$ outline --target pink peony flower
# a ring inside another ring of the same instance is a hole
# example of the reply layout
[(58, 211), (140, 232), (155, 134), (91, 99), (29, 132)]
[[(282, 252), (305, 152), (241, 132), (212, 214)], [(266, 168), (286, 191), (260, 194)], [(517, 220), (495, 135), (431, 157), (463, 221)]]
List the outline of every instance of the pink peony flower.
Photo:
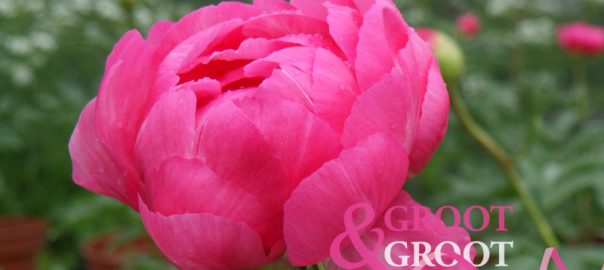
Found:
[[(164, 21), (154, 24), (145, 40), (135, 29), (124, 35), (107, 59), (104, 76), (97, 95), (84, 108), (69, 144), (75, 182), (87, 189), (116, 199), (139, 211), (146, 229), (162, 251), (174, 264), (183, 269), (249, 269), (263, 265), (281, 256), (287, 247), (289, 261), (297, 265), (315, 263), (329, 257), (329, 243), (342, 231), (344, 210), (354, 203), (368, 202), (381, 214), (399, 195), (408, 175), (420, 173), (440, 143), (446, 130), (449, 99), (437, 63), (429, 48), (405, 22), (390, 0), (365, 0), (329, 2), (294, 0), (290, 3), (273, 0), (259, 0), (251, 4), (227, 2), (198, 9), (175, 23)], [(467, 234), (457, 236), (465, 242)], [(434, 233), (427, 237), (445, 237)]]
[(587, 24), (583, 22), (576, 22), (574, 23), (566, 24), (559, 27), (557, 35), (558, 41), (561, 47), (570, 53), (589, 56), (594, 56), (604, 51), (604, 29), (601, 27)]
[(480, 30), (481, 27), (480, 20), (475, 14), (471, 13), (465, 13), (458, 18), (456, 24), (458, 32), (465, 36), (472, 37), (476, 35), (477, 35)]

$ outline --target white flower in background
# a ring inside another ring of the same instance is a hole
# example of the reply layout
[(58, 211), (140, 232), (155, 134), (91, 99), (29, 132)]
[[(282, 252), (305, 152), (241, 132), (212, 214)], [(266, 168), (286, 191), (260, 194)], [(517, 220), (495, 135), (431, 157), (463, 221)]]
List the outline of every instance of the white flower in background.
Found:
[(547, 45), (551, 43), (553, 36), (555, 26), (553, 22), (548, 18), (542, 17), (543, 18), (527, 19), (520, 22), (517, 27), (515, 32), (517, 37), (518, 41), (529, 44), (536, 45)]
[(75, 24), (78, 18), (76, 13), (73, 11), (69, 5), (66, 5), (61, 2), (53, 3), (50, 7), (50, 13), (51, 18), (44, 20), (52, 25), (50, 27), (70, 26)]
[(91, 0), (71, 0), (69, 4), (71, 4), (73, 9), (80, 12), (86, 12), (90, 10), (93, 4)]
[(489, 0), (487, 6), (487, 11), (492, 15), (501, 15), (509, 11), (523, 8), (525, 4), (525, 0)]
[(560, 1), (554, 0), (533, 0), (532, 4), (534, 8), (542, 12), (546, 13), (555, 14), (562, 13), (565, 7), (564, 6)]
[(153, 17), (153, 15), (149, 9), (145, 8), (136, 8), (134, 11), (134, 17), (138, 26), (144, 26), (146, 27), (152, 25), (152, 24), (155, 20)]
[(25, 86), (29, 85), (32, 81), (33, 77), (33, 72), (30, 67), (27, 66), (22, 64), (19, 64), (12, 66), (11, 71), (12, 78), (16, 85), (21, 86)]
[[(43, 9), (44, 11), (46, 1), (34, 0), (27, 0), (25, 1), (21, 0), (21, 2), (20, 2), (25, 9), (29, 12), (33, 14), (35, 14), (40, 13)], [(4, 0), (3, 0), (1, 1), (6, 1)]]
[(5, 45), (10, 54), (18, 56), (21, 56), (29, 54), (32, 52), (33, 48), (31, 44), (27, 38), (23, 37), (13, 37), (7, 36), (7, 40)]
[(95, 11), (102, 17), (109, 20), (118, 21), (123, 20), (125, 16), (124, 16), (122, 8), (118, 5), (118, 1), (108, 0), (99, 0), (95, 2)]
[(10, 17), (14, 16), (16, 12), (15, 13), (16, 8), (16, 4), (15, 0), (1, 0), (0, 3), (0, 16), (5, 17)]
[(46, 32), (41, 32), (40, 31), (32, 33), (30, 39), (33, 46), (43, 51), (51, 51), (55, 49), (57, 45), (54, 37), (50, 34)]

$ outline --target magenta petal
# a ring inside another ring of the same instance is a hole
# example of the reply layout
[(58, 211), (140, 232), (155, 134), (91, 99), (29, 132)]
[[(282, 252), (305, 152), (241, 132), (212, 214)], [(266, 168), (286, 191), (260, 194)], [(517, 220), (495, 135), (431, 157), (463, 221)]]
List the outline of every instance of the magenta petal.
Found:
[(287, 169), (292, 189), (305, 177), (309, 175), (317, 169), (326, 161), (335, 158), (340, 150), (339, 137), (328, 124), (317, 118), (302, 106), (298, 104), (277, 98), (247, 98), (236, 104), (240, 107), (261, 133), (271, 147), (271, 151), (282, 163), (283, 167)]
[(280, 206), (266, 206), (261, 204), (256, 196), (248, 193), (231, 182), (221, 178), (213, 172), (200, 160), (192, 159), (172, 158), (163, 163), (159, 168), (146, 175), (146, 182), (141, 193), (147, 204), (154, 211), (166, 215), (194, 213), (198, 214), (205, 213), (223, 217), (246, 224), (260, 234), (265, 247), (270, 247), (282, 238), (282, 215)]
[(328, 12), (327, 21), (329, 25), (329, 30), (332, 37), (351, 63), (354, 63), (356, 55), (356, 49), (359, 37), (358, 38), (360, 24), (363, 20), (358, 11), (352, 8), (328, 3), (327, 6)]
[[(413, 224), (414, 218), (414, 211), (418, 211), (423, 214), (426, 214), (419, 228), (413, 228), (403, 231), (393, 231), (385, 225), (385, 214), (379, 217), (373, 227), (365, 230), (368, 231), (377, 229), (384, 232), (384, 237), (381, 243), (376, 247), (377, 237), (375, 233), (369, 232), (361, 236), (366, 246), (371, 247), (375, 247), (375, 256), (374, 260), (381, 266), (380, 269), (400, 269), (411, 270), (416, 269), (412, 266), (402, 267), (393, 267), (387, 264), (384, 256), (386, 247), (389, 244), (396, 241), (404, 241), (408, 243), (420, 241), (429, 243), (433, 249), (442, 242), (447, 241), (454, 242), (462, 249), (471, 242), (468, 232), (459, 227), (448, 227), (436, 216), (429, 209), (414, 201), (406, 191), (402, 190), (391, 203), (388, 208), (396, 206), (406, 207), (406, 213), (399, 208), (395, 208), (389, 216), (394, 224), (398, 221), (410, 221), (409, 224)], [(447, 245), (442, 251), (444, 255), (443, 260), (448, 263), (454, 258), (459, 262), (454, 268), (438, 266), (434, 267), (426, 267), (421, 269), (440, 270), (450, 269), (463, 270), (475, 270), (476, 268), (467, 262), (460, 256), (454, 255), (453, 249)], [(392, 249), (392, 257), (395, 262), (399, 255), (406, 255), (410, 258), (409, 263), (413, 263), (413, 250), (411, 244), (407, 249), (399, 245)], [(361, 258), (353, 246), (343, 247), (341, 255), (348, 260), (354, 262), (359, 261)], [(340, 269), (332, 261), (329, 269)], [(372, 270), (377, 269), (367, 266), (357, 269), (364, 270)], [(366, 260), (370, 258), (363, 258)]]
[(153, 169), (167, 159), (174, 156), (185, 157), (192, 157), (194, 153), (195, 117), (196, 109), (196, 96), (192, 91), (184, 90), (167, 92), (159, 99), (151, 109), (140, 130), (136, 146), (137, 158), (141, 165), (143, 170), (149, 170)]
[(419, 122), (415, 141), (410, 156), (410, 169), (412, 173), (417, 174), (422, 170), (431, 158), (443, 139), (447, 128), (447, 122), (450, 103), (446, 86), (442, 78), (436, 59), (433, 60), (429, 75), (427, 89), (422, 107), (422, 113)]
[(327, 12), (325, 7), (324, 5), (324, 1), (315, 0), (311, 1), (303, 0), (291, 0), (291, 4), (296, 8), (306, 15), (315, 17), (322, 20), (327, 16)]
[(270, 12), (274, 12), (286, 10), (291, 10), (295, 9), (291, 4), (286, 1), (282, 0), (254, 0), (253, 2), (254, 6), (256, 6)]
[(360, 28), (358, 44), (356, 50), (355, 70), (360, 90), (365, 91), (375, 84), (392, 69), (398, 51), (403, 48), (408, 39), (407, 32), (409, 28), (405, 23), (397, 9), (391, 2), (383, 1), (378, 1), (367, 13), (363, 18), (363, 23)]
[(100, 143), (96, 134), (95, 118), (96, 104), (95, 98), (86, 105), (81, 114), (78, 122), (69, 142), (69, 150), (73, 166), (72, 178), (79, 185), (93, 192), (114, 198), (130, 206), (137, 210), (136, 194), (137, 190), (127, 184), (132, 182), (128, 180), (129, 175), (125, 175), (122, 168), (114, 162), (111, 153)]
[(407, 149), (412, 149), (417, 126), (421, 113), (421, 108), (426, 90), (429, 71), (434, 58), (425, 44), (415, 33), (411, 31), (407, 45), (395, 56), (395, 65), (390, 72), (381, 78), (382, 79), (361, 95), (354, 104), (350, 115), (345, 124), (342, 140), (345, 147), (353, 146), (359, 140), (377, 132), (392, 132)]
[(329, 51), (321, 48), (315, 50), (314, 62), (310, 72), (312, 72), (312, 88), (310, 97), (313, 102), (313, 109), (315, 114), (320, 118), (326, 121), (337, 131), (341, 133), (346, 119), (350, 113), (353, 104), (357, 98), (358, 94), (358, 90), (353, 73), (349, 69), (346, 63)]
[(156, 47), (160, 47), (163, 39), (170, 33), (170, 31), (175, 24), (174, 22), (168, 21), (159, 21), (155, 23), (154, 23), (149, 32), (147, 36), (147, 41)]
[(358, 202), (366, 202), (370, 204), (379, 212), (383, 211), (390, 203), (393, 198), (398, 194), (406, 179), (408, 162), (406, 152), (391, 136), (384, 134), (377, 134), (362, 141), (355, 147), (342, 151), (339, 157), (328, 162), (299, 185), (285, 205), (284, 235), (288, 251), (288, 259), (295, 265), (310, 265), (321, 261), (329, 256), (329, 246), (336, 236), (344, 231), (343, 217), (347, 208)]
[[(137, 134), (149, 105), (149, 94), (157, 66), (157, 61), (154, 50), (136, 31), (130, 31), (124, 35), (109, 58), (108, 63), (115, 62), (106, 72), (103, 79), (97, 96), (95, 125), (99, 142), (111, 151), (114, 162), (123, 169), (123, 174), (128, 176), (129, 183), (124, 184), (129, 186), (136, 192), (138, 181), (137, 171), (134, 164), (134, 146)], [(135, 205), (137, 198), (130, 198)]]
[[(258, 197), (262, 203), (278, 206), (282, 205), (290, 189), (286, 171), (280, 162), (275, 156), (265, 138), (252, 122), (248, 119), (243, 111), (232, 102), (229, 95), (222, 95), (202, 117), (200, 125), (202, 129), (199, 141), (200, 158), (205, 161), (208, 167), (223, 179), (230, 181), (247, 192)], [(241, 93), (243, 91), (235, 91), (233, 95)]]
[(164, 56), (178, 44), (197, 33), (210, 27), (220, 23), (235, 19), (245, 20), (261, 14), (263, 10), (258, 7), (244, 3), (234, 2), (224, 2), (214, 6), (206, 6), (190, 13), (177, 22), (174, 26), (169, 29), (169, 33), (162, 40), (159, 52), (160, 55)]
[(255, 231), (245, 224), (221, 217), (209, 214), (188, 214), (167, 216), (151, 211), (144, 202), (140, 200), (142, 220), (148, 232), (164, 255), (180, 269), (232, 270), (237, 269), (255, 269), (277, 258), (283, 252), (282, 245), (276, 244), (270, 251), (268, 256), (265, 252), (260, 237)]

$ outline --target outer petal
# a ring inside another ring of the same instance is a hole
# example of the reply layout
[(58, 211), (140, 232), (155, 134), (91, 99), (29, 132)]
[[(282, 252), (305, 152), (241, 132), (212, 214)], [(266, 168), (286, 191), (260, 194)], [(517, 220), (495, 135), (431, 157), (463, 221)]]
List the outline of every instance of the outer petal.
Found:
[(398, 51), (404, 47), (408, 39), (408, 30), (410, 29), (403, 20), (398, 10), (390, 1), (380, 0), (363, 16), (363, 23), (359, 31), (359, 38), (356, 50), (356, 56), (355, 65), (356, 75), (361, 91), (365, 91), (378, 82), (385, 75), (390, 72), (395, 62)]
[(136, 209), (136, 202), (131, 200), (131, 196), (135, 191), (129, 189), (127, 175), (124, 175), (123, 170), (119, 165), (114, 162), (112, 155), (105, 146), (100, 143), (96, 134), (95, 116), (96, 106), (96, 99), (92, 99), (83, 110), (69, 142), (69, 150), (72, 161), (73, 167), (72, 177), (77, 184), (93, 192), (114, 198)]
[(351, 113), (345, 124), (342, 140), (345, 147), (352, 146), (359, 140), (377, 132), (392, 132), (407, 149), (412, 149), (416, 130), (421, 114), (421, 107), (426, 89), (429, 70), (433, 61), (433, 57), (426, 45), (414, 32), (410, 32), (409, 39), (404, 49), (401, 50), (395, 58), (394, 65), (389, 74), (384, 75), (382, 79), (359, 97), (353, 106)]
[(137, 158), (140, 163), (143, 170), (149, 170), (153, 169), (167, 159), (174, 156), (187, 157), (192, 157), (194, 153), (195, 117), (196, 107), (196, 95), (191, 91), (185, 90), (166, 92), (155, 105), (151, 109), (141, 128), (136, 144)]
[(106, 73), (102, 81), (97, 98), (95, 123), (97, 135), (101, 144), (111, 151), (115, 161), (120, 167), (128, 182), (124, 184), (129, 190), (128, 199), (131, 205), (136, 205), (136, 190), (138, 189), (139, 179), (134, 163), (134, 145), (138, 131), (141, 125), (148, 107), (148, 99), (157, 66), (157, 59), (153, 48), (135, 31), (129, 31), (118, 43), (115, 50), (108, 59), (108, 63), (114, 62)]
[(253, 269), (261, 266), (277, 258), (283, 250), (279, 244), (272, 249), (270, 255), (266, 255), (259, 235), (247, 225), (221, 217), (209, 214), (189, 214), (166, 216), (152, 211), (144, 202), (140, 200), (142, 220), (148, 232), (165, 256), (181, 269), (231, 270), (236, 269)]
[[(404, 241), (408, 243), (421, 241), (429, 243), (433, 249), (442, 242), (446, 241), (450, 241), (455, 243), (463, 249), (471, 240), (468, 233), (460, 227), (448, 227), (437, 217), (431, 213), (429, 209), (414, 201), (407, 192), (401, 191), (398, 195), (392, 202), (388, 209), (394, 209), (390, 212), (386, 212), (378, 218), (376, 223), (365, 231), (371, 231), (380, 230), (384, 232), (384, 237), (382, 241), (378, 243), (378, 239), (375, 233), (371, 232), (365, 233), (361, 236), (366, 247), (375, 248), (375, 256), (373, 259), (380, 267), (371, 267), (367, 265), (357, 269), (365, 269), (369, 270), (382, 269), (394, 269), (413, 270), (418, 268), (412, 266), (400, 267), (393, 267), (387, 264), (384, 256), (386, 247), (389, 244), (396, 241)], [(462, 256), (457, 255), (451, 247), (448, 245), (442, 249), (444, 262), (449, 263), (454, 259), (459, 262), (454, 268), (437, 266), (435, 267), (426, 267), (421, 269), (440, 270), (452, 269), (461, 270), (477, 269), (464, 260)], [(419, 228), (413, 228), (403, 231), (392, 231), (386, 225), (385, 220), (387, 214), (395, 225), (399, 222), (407, 222), (412, 225), (415, 218), (414, 213), (419, 213), (423, 218)], [(392, 258), (395, 263), (400, 263), (401, 259), (398, 256), (408, 256), (412, 259), (414, 254), (411, 244), (407, 249), (398, 244), (392, 251)], [(362, 259), (366, 260), (371, 258), (361, 258), (354, 246), (343, 247), (341, 251), (344, 258), (351, 262), (356, 262)], [(337, 266), (337, 259), (331, 262), (331, 269), (339, 269)]]
[(328, 11), (327, 21), (329, 25), (329, 31), (334, 40), (344, 53), (349, 61), (353, 63), (356, 57), (356, 49), (359, 37), (359, 29), (362, 19), (358, 11), (352, 8), (328, 3), (327, 5)]
[(147, 181), (141, 194), (148, 206), (156, 212), (167, 216), (177, 214), (211, 214), (246, 224), (261, 236), (265, 248), (269, 248), (282, 238), (282, 227), (280, 207), (270, 208), (261, 204), (256, 196), (243, 190), (231, 182), (221, 178), (209, 169), (202, 161), (195, 159), (172, 158), (163, 163), (161, 167), (146, 174)]
[(447, 129), (447, 122), (450, 103), (446, 86), (442, 78), (436, 59), (433, 60), (429, 75), (427, 89), (422, 107), (422, 113), (419, 122), (415, 141), (410, 156), (410, 171), (417, 175), (426, 165), (442, 141)]
[(377, 134), (362, 141), (355, 147), (343, 151), (338, 158), (325, 164), (317, 171), (302, 182), (285, 205), (285, 219), (284, 232), (286, 244), (288, 248), (288, 259), (295, 265), (307, 265), (316, 263), (323, 260), (329, 256), (329, 248), (332, 241), (337, 235), (344, 231), (343, 216), (348, 207), (359, 202), (367, 202), (380, 212), (384, 210), (398, 193), (406, 179), (407, 173), (407, 155), (404, 149), (390, 136), (386, 134)]

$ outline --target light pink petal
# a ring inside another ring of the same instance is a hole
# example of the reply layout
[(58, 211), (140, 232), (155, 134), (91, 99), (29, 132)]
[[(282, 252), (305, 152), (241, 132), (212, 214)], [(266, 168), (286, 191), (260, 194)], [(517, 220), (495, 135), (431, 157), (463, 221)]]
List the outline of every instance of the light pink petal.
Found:
[(148, 232), (165, 256), (180, 269), (230, 270), (235, 269), (255, 269), (277, 258), (283, 251), (283, 245), (279, 243), (272, 247), (266, 255), (260, 236), (252, 229), (248, 225), (225, 218), (209, 214), (189, 214), (166, 216), (151, 210), (145, 205), (144, 201), (140, 200), (142, 220)]
[(363, 23), (359, 31), (359, 38), (356, 50), (355, 70), (360, 90), (365, 91), (375, 84), (378, 83), (383, 76), (390, 72), (395, 63), (396, 56), (399, 50), (403, 48), (407, 42), (409, 28), (404, 21), (396, 8), (391, 2), (385, 1), (378, 1), (367, 13), (363, 18)]
[(431, 158), (443, 139), (447, 129), (447, 122), (450, 103), (446, 85), (443, 80), (436, 59), (434, 59), (429, 73), (427, 89), (422, 107), (422, 111), (417, 130), (416, 137), (410, 156), (410, 169), (412, 173), (417, 174), (422, 170)]
[(248, 119), (243, 111), (231, 101), (233, 95), (242, 95), (243, 91), (236, 91), (231, 95), (224, 95), (218, 100), (214, 101), (212, 107), (201, 117), (199, 145), (200, 158), (205, 161), (206, 165), (221, 178), (232, 182), (247, 192), (256, 196), (263, 204), (278, 206), (282, 205), (290, 189), (286, 171), (272, 152), (271, 148), (266, 139), (254, 124)]
[(246, 224), (260, 234), (265, 247), (269, 248), (282, 238), (282, 215), (280, 207), (266, 207), (260, 203), (256, 196), (248, 193), (229, 181), (222, 179), (209, 169), (202, 161), (193, 159), (172, 158), (164, 162), (161, 166), (146, 175), (146, 181), (141, 194), (148, 206), (156, 212), (167, 215), (194, 213), (199, 214), (203, 213), (216, 215)]
[(405, 150), (390, 136), (386, 134), (377, 134), (362, 141), (355, 147), (342, 151), (339, 157), (325, 164), (313, 174), (305, 179), (294, 192), (285, 205), (284, 235), (288, 251), (288, 259), (295, 265), (307, 265), (317, 263), (329, 257), (329, 246), (336, 236), (344, 231), (343, 215), (348, 207), (359, 202), (366, 202), (373, 206), (376, 211), (381, 212), (387, 207), (402, 187), (407, 177), (407, 155)]
[(341, 149), (338, 136), (328, 124), (315, 117), (301, 105), (278, 98), (259, 98), (251, 97), (236, 103), (240, 107), (261, 133), (271, 147), (271, 151), (281, 162), (288, 172), (292, 190), (303, 179), (319, 168), (323, 163), (336, 157)]
[(429, 70), (433, 61), (433, 57), (426, 45), (414, 32), (410, 32), (409, 39), (405, 47), (395, 56), (395, 65), (388, 74), (384, 75), (378, 83), (374, 85), (359, 97), (353, 106), (350, 116), (346, 121), (342, 139), (344, 146), (348, 147), (354, 145), (359, 140), (377, 132), (392, 132), (407, 150), (412, 148), (418, 122), (421, 115), (421, 109), (426, 89)]
[(95, 118), (96, 104), (95, 98), (86, 105), (81, 114), (78, 122), (69, 142), (69, 150), (73, 166), (72, 176), (74, 181), (79, 185), (93, 192), (114, 198), (136, 209), (135, 191), (132, 186), (128, 186), (129, 180), (127, 179), (128, 175), (124, 175), (123, 170), (119, 165), (114, 162), (110, 152), (100, 143), (96, 134)]
[(141, 128), (136, 144), (137, 160), (143, 170), (151, 170), (169, 158), (174, 156), (185, 157), (192, 157), (194, 153), (195, 121), (196, 105), (196, 95), (191, 91), (185, 90), (167, 92), (157, 101), (150, 111)]
[(359, 37), (359, 31), (360, 25), (363, 20), (358, 11), (352, 8), (328, 3), (327, 6), (328, 11), (327, 22), (329, 25), (329, 30), (332, 37), (351, 63), (354, 63), (356, 55), (356, 50)]
[[(384, 257), (386, 246), (394, 241), (404, 241), (408, 243), (417, 242), (426, 242), (430, 244), (433, 250), (441, 243), (447, 241), (454, 242), (462, 249), (472, 241), (469, 236), (468, 232), (459, 227), (448, 227), (426, 207), (414, 201), (406, 191), (402, 190), (396, 197), (388, 208), (393, 210), (389, 213), (385, 212), (376, 219), (376, 223), (370, 228), (365, 228), (366, 233), (362, 234), (361, 236), (366, 247), (375, 248), (375, 253), (374, 262), (380, 266), (380, 269), (400, 269), (411, 270), (416, 269), (412, 266), (402, 267), (395, 267), (388, 265)], [(454, 259), (459, 262), (454, 268), (439, 266), (431, 267), (427, 266), (421, 269), (440, 270), (450, 269), (463, 270), (476, 269), (455, 252), (448, 244), (442, 249), (443, 255), (443, 261), (448, 264)], [(398, 256), (409, 256), (409, 264), (413, 263), (413, 257), (415, 253), (411, 244), (409, 244), (407, 249), (400, 245), (392, 249), (392, 260), (398, 264), (401, 260)], [(346, 259), (352, 262), (360, 261), (361, 257), (354, 246), (342, 246), (341, 255)], [(401, 231), (393, 231), (391, 226), (385, 226), (386, 215), (388, 215), (394, 226), (403, 226), (399, 223), (406, 223), (410, 226), (407, 230)], [(417, 219), (414, 213), (418, 213), (422, 218), (419, 228), (412, 227)], [(382, 242), (378, 242), (377, 233), (371, 232), (377, 230), (384, 232), (384, 237)], [(331, 269), (340, 269), (337, 265), (337, 260), (331, 262)], [(357, 269), (374, 270), (369, 265)], [(436, 261), (432, 261), (436, 266)], [(371, 258), (363, 258), (367, 260)]]

